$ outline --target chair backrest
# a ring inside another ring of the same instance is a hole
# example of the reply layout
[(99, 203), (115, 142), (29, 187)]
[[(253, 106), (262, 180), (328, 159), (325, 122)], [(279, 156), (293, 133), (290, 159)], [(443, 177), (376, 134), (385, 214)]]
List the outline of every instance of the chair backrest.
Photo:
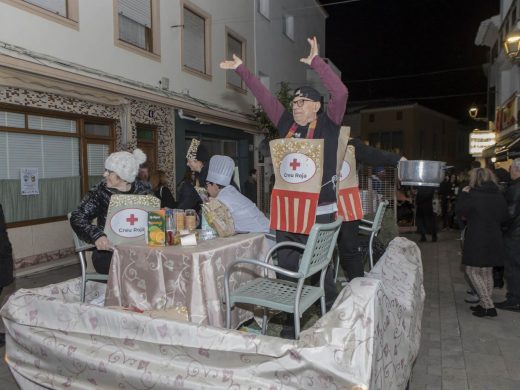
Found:
[(308, 277), (323, 269), (325, 265), (329, 262), (332, 256), (343, 219), (339, 216), (336, 221), (326, 224), (315, 224), (311, 229), (307, 243), (302, 257), (300, 263), (299, 272), (307, 278)]
[(385, 201), (379, 203), (373, 222), (372, 229), (376, 231), (377, 232), (381, 227), (384, 215), (387, 207), (389, 203), (386, 199)]
[[(81, 252), (89, 249), (94, 247), (94, 245), (85, 242), (80, 239), (71, 227), (71, 231), (73, 240), (74, 241), (75, 249), (76, 252)], [(71, 213), (68, 213), (67, 215), (69, 223), (70, 224)]]

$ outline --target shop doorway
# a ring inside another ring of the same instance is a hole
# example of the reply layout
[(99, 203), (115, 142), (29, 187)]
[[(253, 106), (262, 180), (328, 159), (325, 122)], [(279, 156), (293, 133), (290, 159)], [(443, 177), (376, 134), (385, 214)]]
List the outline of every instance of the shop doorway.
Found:
[(149, 125), (145, 125), (137, 124), (137, 147), (141, 149), (145, 153), (147, 157), (147, 163), (150, 173), (157, 171), (157, 128)]

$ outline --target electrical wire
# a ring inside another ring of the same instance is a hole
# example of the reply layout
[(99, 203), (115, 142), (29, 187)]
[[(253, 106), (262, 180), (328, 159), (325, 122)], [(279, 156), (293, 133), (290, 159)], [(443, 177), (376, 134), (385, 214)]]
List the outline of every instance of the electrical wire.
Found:
[(363, 100), (349, 100), (350, 105), (354, 103), (357, 104), (371, 103), (382, 102), (396, 102), (405, 101), (426, 100), (430, 100), (451, 98), (469, 96), (475, 96), (486, 95), (488, 92), (470, 92), (466, 93), (454, 94), (446, 95), (428, 96), (418, 97), (396, 98), (386, 98)]
[(332, 3), (328, 3), (326, 4), (320, 3), (320, 5), (307, 6), (305, 7), (293, 8), (287, 9), (290, 11), (295, 10), (306, 9), (322, 7), (327, 7), (332, 6), (345, 4), (355, 2), (362, 1), (360, 0), (345, 0), (343, 1), (337, 1)]
[[(298, 7), (285, 9), (285, 11), (295, 11), (309, 9), (313, 9), (323, 7), (323, 8), (331, 6), (347, 4), (347, 3), (358, 2), (362, 0), (344, 0), (342, 1), (337, 1), (332, 3), (326, 4), (322, 4), (302, 7)], [(211, 23), (214, 25), (229, 23), (250, 23), (254, 20), (251, 18), (225, 18), (221, 19), (212, 19)], [(291, 15), (294, 17), (300, 19), (315, 19), (315, 15)], [(267, 19), (270, 21), (274, 21), (283, 20), (284, 16), (279, 17), (271, 17)], [(176, 25), (171, 27), (178, 27), (182, 25)]]
[(451, 68), (442, 70), (426, 72), (419, 73), (407, 75), (403, 75), (382, 77), (368, 79), (348, 80), (347, 81), (348, 84), (357, 83), (377, 81), (392, 80), (400, 79), (405, 78), (410, 78), (426, 76), (447, 73), (451, 72), (464, 71), (474, 69), (481, 69), (483, 65), (475, 65), (471, 66), (457, 68)]

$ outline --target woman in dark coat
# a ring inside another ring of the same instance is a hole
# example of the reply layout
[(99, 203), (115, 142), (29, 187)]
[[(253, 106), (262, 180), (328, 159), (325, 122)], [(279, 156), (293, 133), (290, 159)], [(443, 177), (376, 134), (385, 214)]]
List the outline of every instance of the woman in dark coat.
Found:
[(504, 254), (501, 227), (501, 223), (507, 219), (507, 204), (499, 189), (495, 175), (488, 168), (475, 168), (470, 173), (470, 179), (469, 186), (464, 187), (458, 198), (455, 208), (456, 213), (467, 220), (467, 227), (465, 236), (462, 263), (465, 265), (467, 274), (478, 293), (480, 304), (472, 307), (473, 315), (480, 317), (488, 316), (493, 317), (497, 315), (492, 299), (493, 283), (493, 266), (502, 266)]
[[(0, 295), (3, 288), (13, 282), (13, 264), (12, 249), (11, 244), (8, 237), (4, 214), (3, 209), (0, 203)], [(5, 335), (2, 333), (0, 333), (0, 348), (5, 344)]]
[[(112, 153), (105, 161), (104, 180), (89, 190), (80, 203), (77, 209), (71, 213), (70, 224), (75, 233), (85, 242), (94, 244), (96, 247), (92, 254), (92, 261), (97, 273), (108, 274), (112, 255), (112, 245), (109, 241), (104, 231), (110, 201), (112, 194), (126, 194), (145, 195), (152, 194), (148, 184), (135, 179), (140, 165), (146, 161), (146, 156), (140, 149), (136, 149), (131, 153), (124, 151)], [(93, 219), (97, 219), (97, 224), (93, 224)]]

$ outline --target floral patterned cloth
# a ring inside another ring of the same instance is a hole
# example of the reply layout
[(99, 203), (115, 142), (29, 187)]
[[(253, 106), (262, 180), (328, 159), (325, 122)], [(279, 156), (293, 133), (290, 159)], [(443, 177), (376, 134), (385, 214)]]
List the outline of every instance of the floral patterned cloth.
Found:
[[(106, 306), (136, 307), (141, 310), (162, 309), (183, 306), (187, 306), (190, 320), (194, 323), (225, 327), (225, 311), (221, 301), (224, 294), (224, 275), (227, 265), (238, 258), (264, 259), (272, 244), (263, 233), (251, 233), (205, 241), (201, 241), (195, 246), (149, 247), (145, 245), (117, 245), (114, 251), (107, 287)], [(244, 283), (262, 275), (262, 269), (249, 265), (242, 265), (230, 276), (230, 288), (234, 289)], [(232, 325), (235, 326), (253, 317), (253, 312), (242, 309), (234, 309), (232, 313)]]
[[(79, 279), (42, 288), (16, 291), (1, 310), (7, 333), (6, 361), (24, 389), (94, 389), (252, 389), (405, 389), (419, 346), (424, 294), (420, 252), (416, 244), (404, 238), (395, 238), (368, 277), (356, 279), (343, 289), (332, 309), (312, 327), (302, 332), (300, 341), (295, 341), (179, 321), (148, 317), (137, 313), (116, 311), (79, 301)], [(89, 282), (88, 301), (103, 293), (103, 285)]]

